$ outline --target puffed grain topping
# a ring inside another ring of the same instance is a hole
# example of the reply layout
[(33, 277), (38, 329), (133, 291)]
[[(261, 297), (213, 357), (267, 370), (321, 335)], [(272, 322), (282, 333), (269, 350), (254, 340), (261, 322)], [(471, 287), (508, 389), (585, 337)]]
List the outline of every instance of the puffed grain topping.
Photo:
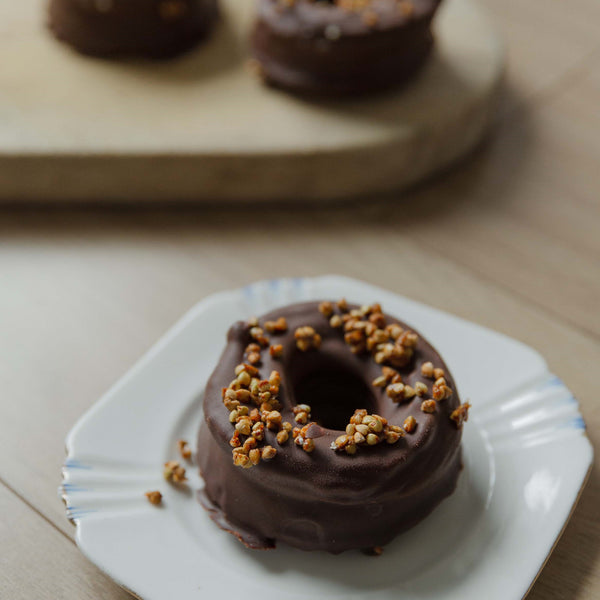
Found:
[(464, 422), (468, 421), (468, 413), (471, 406), (469, 402), (467, 402), (462, 404), (453, 411), (450, 416), (450, 419), (454, 421), (458, 429), (462, 428)]
[(179, 452), (182, 458), (189, 461), (192, 457), (192, 451), (187, 441), (180, 439), (177, 443)]
[(359, 409), (355, 411), (346, 427), (346, 433), (337, 437), (331, 444), (331, 449), (353, 455), (357, 452), (359, 448), (377, 445), (384, 442), (391, 444), (395, 444), (404, 436), (405, 432), (401, 427), (389, 424), (386, 418), (376, 414), (368, 414), (366, 409)]
[(162, 495), (160, 491), (149, 491), (145, 493), (145, 495), (149, 502), (153, 505), (160, 505), (162, 502)]
[(271, 345), (269, 351), (271, 357), (274, 358), (281, 358), (283, 355), (283, 347), (280, 343), (276, 345)]
[(167, 481), (175, 483), (183, 483), (187, 481), (186, 473), (186, 469), (180, 465), (179, 461), (172, 460), (174, 461), (169, 461), (164, 464), (163, 476)]
[(426, 413), (435, 413), (437, 404), (435, 400), (431, 399), (422, 402), (421, 406), (421, 410)]
[(326, 301), (319, 304), (319, 311), (323, 315), (328, 318), (332, 316), (334, 309), (333, 304), (330, 302)]
[[(343, 326), (344, 334), (344, 339), (354, 354), (371, 354), (376, 363), (397, 369), (407, 367), (413, 359), (418, 340), (418, 336), (414, 332), (406, 331), (398, 324), (387, 324), (385, 316), (382, 311), (380, 304), (365, 305), (358, 309), (349, 310), (347, 301), (343, 299), (335, 304), (341, 314), (330, 314), (330, 325), (335, 328)], [(372, 383), (378, 387), (386, 387), (385, 375), (383, 374)], [(333, 303), (328, 303), (327, 308), (333, 308)]]
[(285, 317), (280, 317), (274, 321), (269, 321), (265, 322), (265, 328), (268, 333), (274, 334), (278, 334), (286, 332), (288, 328), (287, 322)]
[(417, 426), (417, 423), (415, 417), (411, 415), (406, 418), (403, 423), (403, 427), (406, 432), (406, 433), (410, 433), (414, 432)]
[(296, 329), (294, 334), (297, 348), (302, 351), (305, 352), (312, 349), (318, 349), (321, 344), (321, 337), (312, 326), (303, 326)]

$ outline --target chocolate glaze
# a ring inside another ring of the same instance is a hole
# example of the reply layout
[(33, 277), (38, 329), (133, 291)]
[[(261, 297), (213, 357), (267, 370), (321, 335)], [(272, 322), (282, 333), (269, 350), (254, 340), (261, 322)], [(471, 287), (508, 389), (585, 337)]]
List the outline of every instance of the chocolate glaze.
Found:
[(397, 0), (373, 0), (367, 10), (377, 18), (374, 24), (368, 26), (363, 12), (349, 11), (331, 2), (310, 0), (296, 0), (293, 5), (283, 8), (280, 0), (258, 0), (258, 16), (252, 36), (253, 54), (261, 65), (263, 75), (267, 83), (300, 93), (334, 95), (361, 94), (400, 85), (416, 73), (428, 56), (433, 44), (431, 21), (441, 0), (412, 0), (413, 12), (407, 15), (399, 10)]
[[(305, 550), (323, 550), (336, 553), (351, 549), (362, 549), (385, 545), (401, 532), (415, 525), (454, 490), (461, 466), (460, 433), (448, 416), (461, 403), (451, 375), (433, 347), (421, 337), (416, 349), (414, 363), (400, 371), (405, 382), (411, 385), (423, 379), (419, 371), (423, 362), (431, 361), (445, 370), (447, 382), (454, 391), (453, 397), (438, 403), (437, 413), (429, 414), (420, 411), (421, 397), (396, 405), (388, 398), (383, 388), (375, 388), (371, 383), (382, 371), (370, 355), (353, 355), (344, 341), (342, 331), (332, 328), (318, 309), (318, 302), (291, 305), (263, 316), (259, 323), (285, 316), (289, 325), (287, 333), (271, 336), (271, 342), (284, 345), (282, 359), (272, 359), (267, 350), (262, 353), (261, 376), (268, 376), (272, 370), (278, 370), (282, 380), (279, 397), (283, 419), (293, 423), (292, 406), (307, 401), (312, 407), (312, 420), (322, 423), (310, 431), (317, 448), (311, 453), (306, 453), (290, 441), (279, 447), (273, 431), (267, 431), (265, 443), (279, 450), (274, 459), (249, 469), (233, 466), (229, 440), (234, 430), (222, 401), (222, 387), (227, 387), (250, 339), (246, 324), (238, 321), (229, 331), (225, 350), (207, 385), (204, 400), (204, 422), (199, 431), (198, 458), (205, 485), (202, 502), (217, 523), (253, 548), (270, 548), (278, 540)], [(391, 424), (400, 425), (409, 414), (416, 418), (417, 428), (394, 445), (382, 444), (372, 447), (360, 447), (355, 456), (331, 450), (330, 445), (341, 433), (356, 408), (366, 408), (387, 418)], [(311, 324), (322, 337), (321, 349), (301, 352), (296, 348), (294, 334), (295, 328)], [(386, 315), (388, 323), (397, 323), (410, 330), (407, 325)]]
[(50, 0), (49, 11), (49, 26), (56, 37), (70, 44), (81, 53), (98, 56), (108, 57), (137, 55), (155, 58), (167, 58), (191, 48), (208, 34), (217, 16), (217, 0)]

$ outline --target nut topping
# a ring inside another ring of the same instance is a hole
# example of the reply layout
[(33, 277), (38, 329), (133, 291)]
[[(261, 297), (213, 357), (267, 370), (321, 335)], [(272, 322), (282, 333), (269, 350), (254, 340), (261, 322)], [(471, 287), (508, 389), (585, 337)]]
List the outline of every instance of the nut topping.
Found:
[(421, 410), (426, 413), (435, 413), (437, 404), (435, 400), (431, 399), (430, 400), (426, 400), (422, 402), (421, 406)]
[(455, 423), (458, 429), (462, 428), (464, 422), (468, 421), (468, 412), (471, 406), (469, 402), (467, 402), (462, 404), (458, 407), (451, 413), (450, 417)]
[(145, 495), (150, 503), (153, 505), (160, 505), (162, 501), (162, 495), (160, 491), (150, 491), (145, 493)]
[(416, 429), (417, 423), (415, 418), (411, 415), (412, 416), (409, 416), (404, 420), (403, 427), (407, 434), (408, 433), (412, 433)]
[(164, 464), (163, 476), (166, 480), (171, 482), (178, 483), (182, 483), (187, 481), (185, 468), (181, 466), (178, 461), (169, 461)]
[(183, 459), (188, 460), (190, 460), (192, 456), (192, 451), (189, 446), (187, 441), (180, 439), (177, 443), (179, 452)]

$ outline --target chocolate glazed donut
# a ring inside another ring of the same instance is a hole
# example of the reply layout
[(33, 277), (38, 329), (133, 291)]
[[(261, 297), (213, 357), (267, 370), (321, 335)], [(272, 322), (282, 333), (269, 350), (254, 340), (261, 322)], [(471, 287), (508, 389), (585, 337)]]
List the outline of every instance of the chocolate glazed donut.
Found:
[[(382, 344), (370, 352), (348, 324), (359, 311), (356, 306), (330, 314), (331, 303), (310, 302), (288, 306), (261, 317), (258, 325), (239, 322), (231, 326), (224, 351), (207, 385), (204, 400), (204, 420), (198, 436), (198, 459), (205, 486), (199, 497), (215, 522), (252, 548), (271, 548), (277, 540), (305, 550), (323, 550), (336, 553), (351, 549), (370, 549), (388, 544), (397, 534), (417, 524), (454, 490), (461, 467), (461, 429), (469, 405), (461, 405), (451, 374), (434, 348), (422, 338), (407, 332), (405, 359), (393, 362), (395, 370), (378, 364), (391, 345)], [(365, 310), (360, 321), (377, 322), (377, 331), (401, 331), (408, 326), (386, 315)], [(253, 411), (247, 394), (270, 388), (277, 411), (269, 412), (269, 406)], [(238, 433), (248, 426), (259, 442)], [(238, 397), (247, 402), (251, 410), (240, 411), (245, 404), (229, 399)], [(245, 367), (235, 367), (248, 360), (256, 364)]]
[(330, 95), (355, 95), (384, 89), (404, 83), (418, 71), (430, 53), (433, 43), (431, 22), (441, 0), (258, 0), (258, 16), (252, 36), (252, 49), (265, 81), (269, 84), (299, 93)]
[(66, 42), (82, 53), (101, 57), (140, 56), (155, 58), (169, 58), (194, 46), (209, 33), (217, 17), (217, 0), (49, 0), (49, 26), (57, 38)]

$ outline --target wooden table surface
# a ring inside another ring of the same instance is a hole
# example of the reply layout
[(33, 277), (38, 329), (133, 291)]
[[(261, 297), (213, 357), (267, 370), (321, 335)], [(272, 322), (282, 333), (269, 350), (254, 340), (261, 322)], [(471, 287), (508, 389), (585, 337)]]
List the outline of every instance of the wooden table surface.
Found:
[[(0, 570), (0, 597), (10, 599), (123, 599), (130, 597), (80, 555), (73, 541), (74, 531), (57, 496), (65, 435), (76, 420), (187, 309), (207, 294), (267, 277), (338, 273), (360, 278), (505, 333), (538, 349), (579, 398), (592, 444), (600, 442), (600, 406), (598, 378), (600, 349), (600, 4), (595, 0), (504, 0), (484, 0), (507, 36), (509, 59), (506, 87), (493, 135), (477, 153), (453, 171), (400, 197), (372, 199), (343, 207), (286, 208), (57, 210), (7, 209), (0, 212)], [(563, 598), (594, 599), (600, 598), (600, 469), (595, 466), (577, 509), (529, 597), (534, 600)]]

